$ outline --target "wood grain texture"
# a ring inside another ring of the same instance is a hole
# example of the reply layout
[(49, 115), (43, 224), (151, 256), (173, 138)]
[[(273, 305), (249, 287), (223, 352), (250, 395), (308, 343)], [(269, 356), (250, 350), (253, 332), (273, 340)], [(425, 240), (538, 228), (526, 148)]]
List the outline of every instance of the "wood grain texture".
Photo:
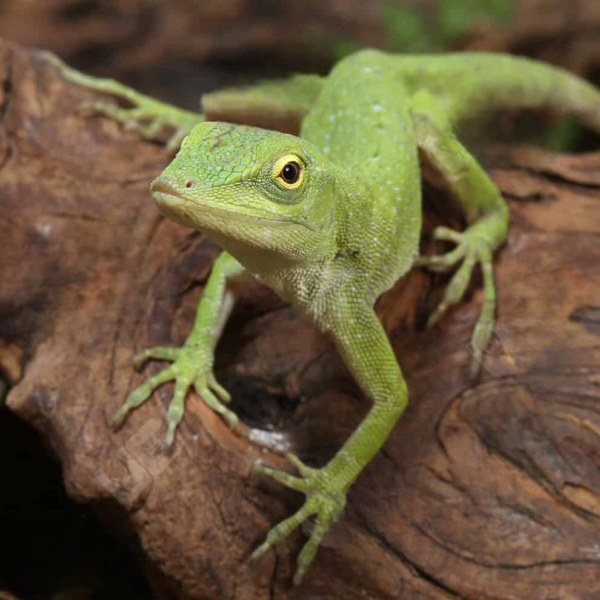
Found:
[[(368, 408), (329, 341), (271, 293), (257, 286), (246, 289), (217, 352), (217, 374), (235, 396), (235, 408), (246, 424), (234, 433), (192, 395), (171, 455), (161, 449), (169, 385), (156, 394), (115, 433), (107, 423), (128, 392), (160, 365), (148, 366), (142, 376), (133, 373), (131, 355), (148, 346), (183, 342), (217, 248), (211, 242), (160, 217), (146, 188), (168, 160), (158, 145), (142, 141), (104, 118), (82, 117), (75, 108), (92, 94), (64, 83), (35, 55), (3, 42), (0, 46), (0, 368), (11, 384), (7, 406), (39, 431), (61, 464), (70, 496), (93, 505), (114, 533), (137, 548), (159, 597), (201, 599), (375, 598), (380, 599), (590, 599), (600, 597), (600, 243), (600, 154), (573, 157), (518, 150), (493, 163), (492, 175), (510, 200), (512, 224), (509, 240), (497, 259), (499, 310), (495, 339), (478, 382), (467, 379), (468, 343), (482, 296), (479, 286), (435, 328), (424, 332), (421, 326), (441, 295), (446, 278), (413, 271), (378, 302), (378, 309), (408, 380), (412, 403), (383, 449), (350, 492), (345, 516), (325, 541), (301, 589), (289, 586), (302, 535), (298, 533), (253, 565), (246, 560), (270, 527), (300, 505), (301, 496), (249, 474), (254, 459), (283, 466), (278, 449), (291, 448), (307, 461), (320, 465), (336, 450)], [(443, 201), (429, 222), (447, 214), (443, 195), (431, 187), (427, 202)], [(269, 434), (267, 446), (260, 442), (259, 427)]]

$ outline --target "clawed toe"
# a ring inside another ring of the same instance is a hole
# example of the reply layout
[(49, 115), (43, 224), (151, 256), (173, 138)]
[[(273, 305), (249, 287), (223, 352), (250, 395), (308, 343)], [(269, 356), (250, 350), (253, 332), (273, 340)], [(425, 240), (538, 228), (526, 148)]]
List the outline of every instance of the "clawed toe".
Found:
[(238, 424), (238, 417), (222, 404), (231, 400), (229, 393), (216, 381), (211, 366), (195, 356), (195, 350), (185, 346), (180, 348), (166, 347), (153, 347), (136, 354), (132, 360), (137, 371), (150, 359), (173, 361), (171, 365), (147, 380), (131, 392), (124, 403), (115, 414), (112, 421), (113, 427), (118, 428), (132, 410), (144, 403), (157, 388), (169, 381), (175, 381), (175, 391), (168, 408), (167, 419), (168, 428), (165, 442), (167, 446), (171, 446), (178, 426), (183, 418), (185, 410), (185, 399), (192, 384), (200, 397), (207, 405), (224, 419), (233, 430)]
[(443, 255), (419, 257), (415, 265), (425, 267), (436, 272), (446, 272), (462, 260), (462, 264), (455, 272), (446, 288), (441, 302), (428, 318), (427, 324), (428, 328), (436, 324), (448, 309), (462, 300), (466, 292), (474, 268), (477, 264), (481, 265), (484, 278), (484, 303), (470, 342), (471, 353), (473, 357), (471, 373), (476, 374), (480, 367), (483, 356), (490, 342), (494, 323), (495, 305), (496, 295), (493, 275), (492, 250), (491, 243), (486, 238), (470, 234), (469, 230), (463, 233), (455, 232), (449, 229), (440, 227), (435, 230), (434, 237), (438, 240), (450, 241), (458, 244), (453, 250)]
[(286, 538), (297, 528), (310, 517), (315, 516), (315, 525), (308, 540), (305, 544), (298, 557), (298, 567), (293, 579), (294, 585), (299, 585), (306, 571), (314, 559), (321, 541), (328, 530), (342, 515), (346, 501), (346, 491), (331, 476), (326, 467), (322, 469), (310, 468), (294, 455), (290, 454), (285, 456), (300, 473), (302, 477), (297, 477), (283, 471), (269, 467), (257, 462), (252, 468), (255, 473), (268, 476), (292, 489), (306, 494), (306, 501), (298, 511), (290, 517), (282, 521), (270, 530), (264, 542), (258, 546), (251, 556), (251, 560), (256, 559), (272, 547)]

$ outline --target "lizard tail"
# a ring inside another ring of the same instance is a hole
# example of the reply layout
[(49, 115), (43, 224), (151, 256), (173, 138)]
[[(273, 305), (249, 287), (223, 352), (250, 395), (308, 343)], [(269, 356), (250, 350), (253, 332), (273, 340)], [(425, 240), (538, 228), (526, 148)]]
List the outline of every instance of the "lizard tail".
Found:
[(590, 83), (562, 68), (524, 58), (506, 57), (507, 64), (504, 73), (503, 91), (499, 92), (498, 99), (509, 107), (522, 108), (544, 109), (559, 115), (575, 117), (582, 125), (600, 133), (600, 91)]
[(452, 79), (453, 85), (447, 94), (451, 102), (450, 113), (458, 123), (464, 118), (478, 113), (483, 114), (500, 109), (547, 109), (560, 115), (573, 116), (585, 126), (600, 133), (600, 91), (590, 83), (562, 68), (525, 58), (499, 54), (473, 53), (447, 55), (447, 58), (435, 61), (434, 70), (424, 67), (425, 87), (443, 72), (445, 77)]
[(554, 84), (551, 84), (542, 105), (557, 113), (576, 118), (580, 123), (600, 134), (600, 91), (588, 82), (562, 69), (553, 68), (552, 73)]
[[(555, 114), (576, 118), (583, 125), (600, 134), (600, 91), (590, 83), (565, 69), (525, 58), (505, 55), (494, 64), (490, 61), (488, 73), (480, 75), (484, 92), (479, 98), (499, 108), (529, 108), (547, 110)], [(490, 93), (486, 94), (486, 84)], [(479, 107), (484, 110), (484, 106)]]

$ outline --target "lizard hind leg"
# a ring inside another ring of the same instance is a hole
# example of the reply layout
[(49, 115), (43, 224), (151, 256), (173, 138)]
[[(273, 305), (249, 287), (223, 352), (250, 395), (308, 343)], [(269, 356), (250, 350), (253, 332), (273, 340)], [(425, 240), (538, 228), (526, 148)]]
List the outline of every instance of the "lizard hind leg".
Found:
[(187, 111), (149, 97), (130, 88), (114, 80), (93, 77), (68, 66), (52, 53), (46, 51), (42, 53), (43, 58), (57, 69), (64, 79), (79, 86), (113, 96), (125, 101), (132, 106), (126, 107), (120, 106), (108, 100), (100, 100), (83, 103), (80, 108), (87, 113), (96, 113), (104, 115), (124, 125), (125, 130), (134, 130), (147, 139), (155, 139), (167, 130), (171, 132), (166, 144), (166, 150), (175, 152), (183, 139), (195, 124), (205, 120), (202, 114)]
[(494, 324), (496, 297), (493, 269), (493, 253), (506, 239), (508, 228), (508, 209), (497, 187), (473, 157), (457, 139), (449, 128), (436, 122), (435, 116), (417, 113), (414, 117), (419, 145), (433, 165), (439, 171), (458, 200), (469, 224), (465, 232), (457, 232), (444, 227), (437, 228), (434, 234), (435, 239), (455, 243), (456, 247), (445, 255), (420, 257), (416, 264), (438, 272), (443, 272), (460, 265), (447, 287), (441, 303), (429, 318), (428, 326), (435, 324), (448, 308), (463, 298), (475, 266), (479, 264), (482, 268), (484, 283), (484, 302), (470, 342), (470, 348), (472, 356), (471, 375), (476, 375), (481, 367), (483, 356), (491, 340)]
[(77, 85), (119, 98), (132, 106), (124, 107), (107, 100), (102, 100), (86, 103), (81, 107), (87, 112), (100, 113), (124, 125), (125, 129), (136, 131), (147, 139), (155, 139), (166, 130), (172, 131), (166, 145), (166, 151), (175, 152), (194, 125), (207, 119), (230, 122), (247, 124), (270, 129), (275, 129), (296, 133), (302, 119), (314, 104), (323, 86), (323, 79), (316, 75), (298, 75), (278, 80), (268, 80), (247, 87), (226, 89), (204, 95), (201, 102), (203, 114), (186, 111), (144, 95), (114, 80), (92, 77), (71, 68), (50, 52), (45, 52), (41, 55), (59, 71), (65, 79)]

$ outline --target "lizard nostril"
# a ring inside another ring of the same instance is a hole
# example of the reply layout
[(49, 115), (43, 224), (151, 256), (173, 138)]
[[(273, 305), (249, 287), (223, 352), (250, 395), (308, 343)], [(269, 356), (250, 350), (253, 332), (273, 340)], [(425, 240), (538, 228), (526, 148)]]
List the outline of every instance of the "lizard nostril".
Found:
[(189, 180), (188, 180), (185, 185), (186, 188), (189, 189), (194, 187), (195, 185), (195, 181)]

